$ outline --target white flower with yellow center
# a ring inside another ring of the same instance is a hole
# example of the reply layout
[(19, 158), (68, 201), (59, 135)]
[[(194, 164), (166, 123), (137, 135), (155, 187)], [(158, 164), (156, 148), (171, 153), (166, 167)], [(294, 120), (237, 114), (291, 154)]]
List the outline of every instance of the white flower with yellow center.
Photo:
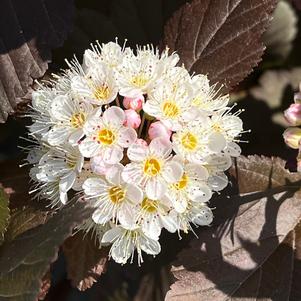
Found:
[(173, 146), (174, 151), (179, 155), (185, 159), (191, 162), (200, 163), (204, 161), (204, 157), (208, 156), (209, 154), (220, 153), (226, 146), (226, 140), (223, 134), (218, 132), (214, 130), (210, 127), (211, 121), (209, 117), (203, 116), (199, 116), (198, 119), (186, 125), (172, 136)]
[(163, 123), (164, 123), (166, 127), (174, 131), (178, 130), (182, 127), (183, 123), (188, 122), (194, 119), (198, 116), (198, 110), (192, 107), (191, 102), (191, 91), (190, 86), (188, 82), (180, 83), (175, 82), (167, 80), (162, 83), (157, 85), (157, 86), (152, 92), (143, 107), (143, 110), (148, 114), (155, 117)]
[(72, 91), (75, 96), (80, 98), (87, 102), (91, 103), (95, 105), (100, 106), (110, 103), (114, 101), (116, 97), (118, 92), (118, 88), (116, 84), (114, 73), (111, 69), (104, 64), (99, 64), (92, 70), (90, 72), (83, 75), (79, 74), (78, 76), (73, 77), (71, 83), (71, 87)]
[(206, 203), (198, 202), (196, 202), (189, 200), (186, 208), (185, 211), (181, 212), (181, 213), (175, 210), (171, 211), (170, 215), (176, 222), (180, 230), (184, 231), (184, 233), (188, 233), (188, 231), (193, 231), (191, 224), (195, 226), (207, 226), (211, 224), (213, 220), (213, 215), (211, 210), (207, 205)]
[(132, 208), (133, 207), (142, 201), (143, 195), (142, 190), (133, 184), (125, 183), (121, 177), (121, 173), (124, 167), (120, 164), (117, 164), (108, 170), (104, 179), (99, 177), (89, 178), (84, 182), (83, 187), (86, 196), (86, 200), (90, 201), (92, 205), (96, 208), (92, 216), (95, 223), (104, 224), (111, 220), (116, 223), (119, 222), (123, 227), (131, 229), (135, 224), (135, 217)]
[(84, 127), (84, 131), (86, 138), (79, 144), (79, 148), (84, 157), (90, 158), (99, 155), (103, 156), (104, 161), (109, 164), (114, 164), (119, 162), (123, 157), (123, 149), (128, 147), (137, 139), (137, 132), (132, 128), (123, 126), (126, 118), (123, 110), (118, 107), (112, 106), (105, 111), (101, 117), (98, 116), (98, 113), (89, 120)]
[(158, 50), (148, 46), (141, 49), (137, 48), (137, 55), (134, 55), (133, 52), (125, 54), (123, 60), (122, 65), (118, 69), (116, 74), (118, 83), (120, 89), (119, 93), (123, 96), (133, 98), (138, 97), (144, 94), (148, 94), (153, 88), (156, 82), (165, 71), (169, 67), (173, 67), (177, 63), (178, 59), (177, 55), (172, 55), (168, 57), (165, 51), (160, 58)]
[(127, 155), (131, 162), (125, 166), (122, 176), (126, 182), (136, 184), (143, 188), (148, 198), (156, 200), (161, 198), (167, 190), (168, 185), (177, 182), (182, 177), (183, 171), (182, 166), (176, 161), (171, 159), (172, 144), (164, 139), (160, 138), (155, 138), (150, 142), (149, 146), (138, 144), (134, 144), (130, 146), (127, 152)]
[(205, 113), (210, 115), (214, 112), (225, 108), (229, 101), (229, 94), (224, 95), (220, 95), (219, 90), (215, 91), (214, 86), (210, 86), (208, 78), (206, 75), (199, 74), (195, 75), (191, 78), (191, 86), (193, 90), (194, 95), (192, 101), (192, 105), (200, 110)]
[(51, 148), (47, 153), (43, 155), (39, 162), (37, 166), (38, 170), (36, 174), (36, 179), (43, 183), (57, 183), (59, 188), (60, 200), (64, 205), (67, 201), (67, 193), (73, 186), (75, 182), (77, 175), (80, 173), (84, 163), (84, 159), (77, 147), (72, 147), (64, 144), (64, 148)]
[(177, 212), (182, 213), (185, 211), (190, 201), (199, 202), (203, 203), (209, 201), (212, 196), (212, 192), (206, 183), (209, 176), (207, 169), (203, 166), (199, 164), (192, 163), (188, 163), (184, 164), (182, 160), (182, 164), (184, 165), (184, 172), (182, 177), (177, 183), (169, 185), (167, 193), (163, 196), (162, 200), (168, 200), (173, 206), (173, 207)]
[(61, 145), (64, 143), (68, 142), (74, 145), (78, 143), (80, 139), (84, 136), (83, 129), (85, 123), (88, 118), (91, 117), (94, 110), (92, 105), (88, 103), (81, 103), (77, 98), (73, 98), (69, 95), (60, 95), (55, 98), (52, 102), (49, 109), (53, 125), (49, 132), (44, 135), (44, 137), (50, 145)]
[(156, 255), (160, 253), (161, 247), (158, 241), (150, 238), (145, 235), (140, 228), (129, 230), (125, 229), (120, 226), (116, 226), (110, 230), (105, 233), (102, 239), (102, 243), (112, 243), (109, 255), (113, 258), (115, 262), (122, 264), (126, 264), (129, 259), (132, 264), (135, 250), (137, 251), (138, 257), (138, 266), (143, 262), (142, 251), (150, 255)]
[(149, 237), (153, 239), (158, 240), (161, 233), (161, 229), (164, 228), (173, 233), (177, 230), (177, 225), (175, 221), (170, 217), (169, 212), (171, 209), (171, 203), (165, 200), (154, 200), (149, 198), (145, 196), (142, 202), (135, 208), (133, 208), (134, 211), (138, 210), (135, 214), (135, 219), (137, 223), (141, 228), (144, 234)]
[(89, 49), (85, 51), (83, 58), (83, 67), (84, 71), (88, 72), (94, 69), (99, 63), (103, 63), (107, 65), (107, 66), (111, 68), (115, 68), (119, 66), (122, 62), (124, 54), (124, 51), (129, 53), (130, 49), (125, 47), (121, 48), (118, 44), (114, 42), (110, 42), (106, 44), (99, 44), (97, 41), (97, 45), (92, 45), (92, 50)]

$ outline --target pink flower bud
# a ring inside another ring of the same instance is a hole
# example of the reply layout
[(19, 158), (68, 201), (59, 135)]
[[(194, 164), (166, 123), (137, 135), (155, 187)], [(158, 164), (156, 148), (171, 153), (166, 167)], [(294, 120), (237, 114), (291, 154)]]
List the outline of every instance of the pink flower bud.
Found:
[(133, 109), (129, 109), (124, 111), (126, 116), (126, 119), (124, 125), (127, 126), (131, 127), (135, 129), (139, 127), (141, 123), (141, 119), (139, 114), (134, 110)]
[(284, 115), (286, 119), (289, 123), (290, 124), (294, 126), (298, 126), (301, 125), (301, 103), (294, 103), (296, 104), (291, 104), (289, 108), (284, 112)]
[(148, 146), (147, 142), (143, 139), (140, 138), (136, 140), (136, 144), (146, 146)]
[(153, 123), (152, 123), (149, 128), (148, 133), (150, 139), (153, 140), (153, 139), (158, 137), (162, 137), (167, 140), (171, 140), (170, 139), (172, 132), (172, 131), (167, 128), (162, 122), (158, 121), (157, 121)]
[(144, 97), (142, 94), (141, 96), (134, 98), (125, 97), (123, 101), (123, 106), (127, 109), (132, 109), (136, 111), (141, 110), (144, 102)]
[(290, 147), (294, 149), (298, 149), (300, 144), (301, 136), (301, 129), (296, 127), (290, 127), (292, 128), (288, 128), (283, 134), (284, 139), (286, 144)]

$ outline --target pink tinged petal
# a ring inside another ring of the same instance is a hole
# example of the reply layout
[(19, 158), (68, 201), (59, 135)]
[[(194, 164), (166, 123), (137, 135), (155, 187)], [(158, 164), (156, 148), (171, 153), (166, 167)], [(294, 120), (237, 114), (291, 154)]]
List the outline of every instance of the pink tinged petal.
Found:
[(290, 127), (292, 128), (288, 128), (283, 134), (284, 139), (286, 144), (290, 147), (294, 149), (298, 149), (300, 145), (301, 137), (301, 129), (296, 127)]
[(210, 188), (205, 184), (203, 183), (197, 182), (195, 186), (191, 187), (188, 191), (189, 197), (191, 200), (199, 202), (206, 202), (210, 200), (212, 196), (212, 192)]
[(101, 146), (95, 141), (90, 138), (85, 138), (84, 140), (80, 142), (79, 147), (79, 149), (81, 153), (84, 157), (89, 158), (93, 157), (99, 154), (101, 150)]
[(207, 183), (210, 188), (214, 191), (220, 191), (224, 189), (228, 184), (228, 179), (226, 175), (222, 173), (219, 173), (215, 175), (209, 177)]
[(137, 134), (135, 130), (133, 128), (127, 127), (122, 127), (120, 130), (118, 142), (119, 145), (125, 148), (129, 147), (131, 145), (135, 142), (137, 138)]
[(123, 157), (123, 148), (117, 145), (112, 145), (114, 146), (104, 148), (103, 151), (103, 159), (105, 163), (110, 164), (115, 164), (121, 161)]
[(191, 108), (182, 114), (182, 117), (185, 122), (189, 122), (194, 120), (198, 118), (200, 118), (201, 112), (195, 107), (193, 107)]
[(143, 232), (146, 236), (155, 240), (157, 240), (159, 237), (161, 233), (162, 226), (160, 224), (158, 217), (155, 215), (151, 214), (151, 215), (145, 217), (141, 225), (141, 228)]
[(167, 189), (167, 184), (160, 179), (156, 178), (151, 178), (147, 181), (146, 185), (145, 190), (147, 197), (154, 200), (158, 200), (159, 199), (166, 193)]
[(137, 204), (141, 202), (143, 198), (143, 191), (138, 187), (132, 184), (127, 184), (126, 187), (126, 198), (133, 202), (135, 204)]
[(136, 219), (136, 217), (138, 213), (137, 207), (132, 205), (128, 203), (124, 203), (117, 213), (120, 224), (125, 228), (131, 230), (137, 228)]
[(104, 175), (111, 166), (110, 164), (105, 163), (102, 156), (94, 156), (96, 157), (92, 157), (90, 161), (91, 170), (95, 173), (100, 175)]
[(112, 124), (117, 126), (121, 126), (124, 123), (125, 119), (125, 115), (124, 111), (120, 108), (116, 106), (111, 106), (113, 107), (109, 107), (103, 114), (103, 122), (106, 124)]
[(98, 178), (94, 177), (96, 178), (89, 178), (86, 180), (85, 181), (82, 186), (84, 191), (86, 195), (91, 196), (97, 196), (101, 194), (106, 191), (107, 191), (108, 187), (108, 185), (104, 179)]
[(126, 109), (132, 109), (138, 111), (136, 110), (141, 110), (144, 102), (144, 96), (142, 95), (139, 96), (135, 98), (124, 97), (123, 104)]
[(212, 223), (213, 219), (213, 215), (211, 209), (206, 206), (203, 206), (200, 211), (192, 220), (195, 224), (202, 226), (206, 226)]
[(103, 235), (101, 243), (112, 243), (121, 236), (124, 231), (121, 227), (115, 227), (109, 230)]
[(140, 244), (141, 250), (142, 250), (146, 253), (150, 255), (156, 255), (160, 253), (161, 252), (161, 248), (160, 244), (157, 240), (153, 240), (153, 239), (142, 236), (140, 239)]
[(126, 88), (121, 88), (119, 92), (120, 94), (121, 95), (125, 97), (134, 98), (139, 97), (142, 93), (143, 95), (143, 91), (140, 89), (135, 88), (131, 87), (124, 87)]
[(160, 157), (166, 158), (171, 154), (172, 150), (172, 146), (171, 142), (159, 137), (152, 140), (149, 145), (149, 149), (151, 153), (152, 154), (153, 154)]
[(118, 163), (117, 164), (110, 167), (107, 171), (105, 175), (106, 176), (106, 180), (111, 183), (117, 186), (120, 186), (122, 182), (122, 179), (121, 174), (124, 168), (124, 167), (122, 164)]
[(186, 165), (186, 169), (189, 176), (190, 177), (193, 179), (202, 180), (206, 180), (209, 176), (208, 170), (203, 166), (199, 164), (193, 164), (189, 163)]
[(224, 136), (220, 133), (214, 133), (210, 135), (208, 139), (208, 147), (210, 150), (211, 151), (215, 153), (221, 152), (226, 146), (226, 140)]
[(76, 130), (70, 135), (68, 140), (70, 144), (75, 145), (78, 143), (79, 143), (80, 139), (84, 136), (83, 129), (78, 129)]
[(127, 155), (130, 160), (133, 161), (139, 162), (144, 160), (146, 157), (148, 153), (148, 147), (142, 144), (134, 144), (130, 146), (127, 151)]
[(288, 109), (284, 111), (284, 116), (286, 120), (287, 120), (289, 124), (293, 126), (297, 126), (301, 125), (301, 104), (299, 103), (295, 103), (297, 104), (291, 104), (289, 108)]
[(180, 180), (183, 175), (183, 168), (181, 164), (175, 161), (170, 161), (166, 163), (165, 164), (162, 173), (163, 178), (169, 183), (174, 183)]
[(151, 124), (148, 131), (149, 138), (152, 140), (156, 138), (161, 137), (166, 140), (169, 141), (172, 133), (172, 131), (167, 128), (162, 122), (158, 121)]
[(141, 118), (140, 116), (135, 110), (129, 109), (124, 111), (126, 116), (126, 121), (125, 119), (124, 125), (132, 128), (136, 129), (140, 126), (141, 122)]
[(76, 173), (73, 171), (68, 174), (68, 175), (64, 177), (60, 180), (59, 187), (61, 192), (68, 192), (72, 187), (75, 181), (76, 177)]
[(47, 140), (50, 145), (59, 145), (65, 142), (67, 139), (70, 133), (70, 130), (69, 130), (64, 127), (54, 126), (47, 134)]
[(135, 143), (139, 145), (142, 145), (147, 147), (148, 146), (147, 142), (143, 139), (139, 138), (141, 139), (137, 139)]
[(233, 157), (237, 157), (240, 156), (241, 152), (241, 148), (240, 147), (237, 143), (233, 142), (229, 142), (227, 145), (227, 147), (223, 150), (223, 154), (224, 153), (228, 155)]

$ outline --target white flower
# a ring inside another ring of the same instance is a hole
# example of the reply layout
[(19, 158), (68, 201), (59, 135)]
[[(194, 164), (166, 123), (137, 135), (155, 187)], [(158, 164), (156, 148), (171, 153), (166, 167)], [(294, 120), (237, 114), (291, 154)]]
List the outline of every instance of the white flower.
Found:
[(47, 139), (48, 143), (52, 145), (60, 145), (66, 142), (73, 144), (77, 144), (84, 134), (83, 132), (83, 128), (86, 121), (92, 114), (94, 110), (92, 105), (88, 103), (81, 103), (77, 98), (73, 98), (69, 95), (60, 95), (55, 98), (51, 104), (49, 108), (53, 125), (49, 132), (44, 135), (44, 139)]
[(129, 50), (128, 48), (124, 49), (124, 46), (122, 49), (117, 43), (111, 42), (104, 44), (104, 42), (101, 46), (97, 41), (97, 45), (92, 45), (92, 50), (89, 49), (85, 51), (83, 59), (83, 67), (84, 71), (88, 72), (93, 69), (100, 63), (104, 63), (105, 64), (109, 67), (111, 68), (115, 68), (122, 63), (123, 58), (124, 54), (124, 51), (128, 52)]
[(192, 101), (192, 105), (197, 108), (210, 115), (215, 111), (223, 109), (226, 107), (229, 101), (229, 94), (224, 95), (220, 95), (219, 91), (215, 91), (215, 87), (210, 86), (209, 81), (206, 75), (199, 74), (195, 75), (191, 78), (191, 84), (194, 94), (193, 100)]
[(226, 140), (223, 134), (216, 131), (211, 127), (211, 118), (204, 116), (199, 116), (195, 121), (191, 122), (184, 127), (178, 131), (172, 136), (173, 146), (174, 151), (179, 155), (184, 158), (191, 162), (199, 163), (203, 162), (205, 157), (211, 154), (220, 153), (226, 146)]
[(105, 105), (110, 103), (114, 101), (116, 97), (118, 92), (118, 88), (116, 84), (114, 73), (111, 69), (104, 64), (99, 64), (90, 71), (90, 72), (84, 75), (79, 75), (72, 78), (71, 85), (72, 91), (74, 95), (86, 101), (99, 106)]
[(144, 111), (150, 115), (155, 117), (166, 125), (166, 127), (174, 131), (175, 131), (181, 128), (183, 123), (188, 122), (196, 118), (199, 113), (197, 109), (191, 105), (191, 88), (189, 82), (179, 83), (176, 82), (172, 79), (168, 80), (167, 79), (162, 83), (157, 85), (150, 95), (143, 107)]
[(114, 164), (120, 161), (123, 157), (123, 149), (128, 147), (136, 140), (137, 136), (136, 131), (132, 128), (123, 126), (125, 119), (125, 114), (123, 110), (118, 107), (112, 106), (105, 111), (101, 118), (97, 114), (93, 117), (85, 124), (84, 131), (86, 138), (80, 143), (79, 148), (84, 157), (90, 158), (97, 155), (102, 155), (105, 162), (109, 164)]
[(161, 229), (164, 228), (173, 233), (177, 230), (178, 227), (175, 221), (170, 217), (169, 213), (171, 209), (171, 205), (168, 201), (164, 200), (157, 200), (149, 199), (148, 197), (144, 197), (143, 201), (137, 206), (133, 210), (137, 210), (135, 219), (143, 232), (147, 236), (153, 239), (158, 240), (161, 233)]
[(134, 55), (133, 52), (129, 53), (129, 52), (124, 56), (122, 64), (118, 69), (117, 75), (117, 79), (120, 89), (119, 93), (123, 96), (129, 97), (133, 98), (141, 96), (143, 94), (148, 94), (154, 86), (155, 83), (165, 71), (168, 66), (172, 67), (176, 64), (178, 59), (176, 55), (172, 55), (171, 57), (168, 57), (165, 51), (160, 58), (158, 50), (153, 48), (149, 46), (146, 46), (141, 49), (137, 48), (137, 55)]
[(194, 231), (191, 225), (192, 224), (196, 226), (206, 226), (211, 224), (213, 220), (213, 215), (211, 209), (205, 204), (207, 203), (189, 201), (187, 205), (186, 210), (180, 213), (175, 210), (172, 210), (170, 214), (174, 220), (175, 220), (178, 225), (179, 229), (184, 231), (184, 233), (186, 233), (190, 230)]
[(58, 183), (60, 195), (60, 199), (63, 204), (65, 204), (67, 200), (67, 193), (72, 187), (75, 182), (77, 174), (81, 171), (84, 162), (84, 158), (80, 153), (77, 148), (69, 146), (64, 146), (64, 149), (58, 148), (52, 148), (45, 154), (41, 158), (37, 167), (38, 171), (36, 174), (36, 178), (43, 183)]
[(132, 207), (141, 202), (143, 197), (143, 193), (140, 188), (132, 184), (125, 183), (121, 177), (121, 173), (124, 167), (120, 164), (116, 164), (107, 171), (105, 179), (99, 177), (89, 178), (84, 182), (83, 187), (87, 200), (93, 200), (92, 204), (97, 208), (92, 215), (93, 221), (99, 224), (104, 224), (111, 220), (116, 223), (119, 221), (124, 228), (132, 228), (135, 224)]
[(165, 193), (169, 184), (177, 182), (181, 178), (183, 171), (182, 166), (177, 162), (171, 159), (172, 146), (171, 143), (161, 138), (155, 138), (150, 143), (148, 147), (140, 144), (134, 144), (130, 146), (127, 152), (128, 158), (132, 161), (126, 165), (122, 174), (125, 181), (130, 183), (134, 183), (145, 189), (145, 192), (148, 198), (156, 200), (163, 196)]
[(173, 206), (177, 212), (182, 213), (185, 211), (190, 201), (199, 202), (203, 203), (209, 201), (212, 196), (212, 192), (206, 183), (209, 176), (209, 174), (206, 168), (199, 164), (191, 163), (185, 163), (187, 164), (181, 163), (184, 164), (184, 172), (182, 177), (177, 183), (169, 185), (167, 192), (161, 200), (168, 200)]
[(110, 250), (110, 255), (117, 263), (124, 264), (131, 258), (131, 264), (134, 256), (134, 251), (136, 250), (138, 254), (138, 264), (140, 265), (143, 261), (142, 255), (142, 251), (148, 254), (152, 255), (156, 255), (160, 253), (161, 249), (159, 242), (146, 236), (141, 230), (140, 228), (129, 230), (123, 228), (119, 226), (113, 228), (105, 233), (102, 239), (102, 243), (112, 243), (112, 246)]

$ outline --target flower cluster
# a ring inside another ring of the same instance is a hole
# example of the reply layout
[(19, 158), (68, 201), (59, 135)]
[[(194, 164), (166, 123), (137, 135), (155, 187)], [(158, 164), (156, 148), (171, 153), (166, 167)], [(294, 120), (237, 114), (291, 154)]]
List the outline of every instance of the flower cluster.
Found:
[(29, 129), (36, 142), (27, 159), (33, 166), (30, 174), (35, 183), (34, 189), (39, 197), (48, 199), (53, 206), (66, 204), (72, 194), (81, 197), (95, 209), (93, 215), (81, 228), (88, 230), (95, 229), (101, 245), (112, 244), (110, 255), (117, 262), (123, 264), (132, 259), (135, 249), (138, 254), (138, 263), (142, 262), (142, 251), (154, 255), (160, 252), (159, 236), (163, 228), (170, 232), (187, 233), (194, 226), (209, 225), (214, 217), (208, 205), (213, 193), (224, 189), (229, 182), (224, 172), (231, 166), (231, 157), (240, 156), (240, 147), (236, 144), (242, 131), (242, 122), (237, 113), (232, 115), (228, 95), (221, 96), (209, 82), (205, 75), (190, 75), (184, 67), (177, 65), (179, 58), (174, 52), (170, 56), (167, 49), (161, 53), (149, 45), (135, 50), (111, 42), (103, 45), (98, 44), (85, 52), (82, 65), (75, 59), (69, 63), (69, 69), (49, 83), (40, 86), (32, 95), (32, 113), (33, 123)]
[(290, 105), (290, 107), (284, 112), (284, 116), (287, 121), (291, 126), (284, 132), (283, 136), (285, 141), (288, 146), (294, 149), (298, 149), (297, 164), (297, 169), (300, 173), (301, 171), (301, 127), (300, 129), (301, 123), (301, 83), (300, 86), (300, 92), (295, 94), (294, 101), (294, 103)]

